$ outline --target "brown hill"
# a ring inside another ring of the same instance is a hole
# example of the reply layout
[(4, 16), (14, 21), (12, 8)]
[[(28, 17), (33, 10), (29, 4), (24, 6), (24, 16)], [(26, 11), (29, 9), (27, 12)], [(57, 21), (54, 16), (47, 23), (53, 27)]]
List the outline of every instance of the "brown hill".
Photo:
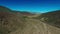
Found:
[[(14, 31), (20, 27), (21, 27), (22, 30), (24, 24), (22, 23), (25, 21), (23, 17), (23, 15), (15, 13), (16, 12), (11, 12), (13, 11), (5, 7), (1, 6), (0, 7), (0, 34), (7, 34), (13, 31)], [(23, 25), (22, 26), (22, 24), (23, 24)]]
[(23, 26), (22, 27), (23, 22), (21, 14), (20, 16), (17, 16), (17, 15), (7, 12), (0, 12), (0, 34), (6, 34), (12, 32), (10, 31), (14, 31), (20, 27), (22, 28)]
[(51, 25), (53, 25), (60, 28), (60, 10), (56, 10), (56, 11), (49, 12), (41, 14), (39, 17), (40, 20), (47, 23)]

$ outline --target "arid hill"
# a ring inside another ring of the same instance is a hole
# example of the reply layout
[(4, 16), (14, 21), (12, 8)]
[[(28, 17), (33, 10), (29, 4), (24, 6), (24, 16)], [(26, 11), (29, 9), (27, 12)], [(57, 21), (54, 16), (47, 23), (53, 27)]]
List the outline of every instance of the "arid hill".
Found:
[(23, 22), (25, 22), (25, 20), (24, 17), (26, 17), (19, 12), (19, 15), (18, 12), (14, 12), (11, 10), (5, 7), (1, 6), (0, 7), (0, 34), (7, 34), (14, 31), (20, 27), (21, 27), (22, 30), (24, 25)]
[(56, 11), (49, 12), (41, 14), (39, 17), (40, 20), (49, 24), (60, 28), (60, 10), (56, 10)]

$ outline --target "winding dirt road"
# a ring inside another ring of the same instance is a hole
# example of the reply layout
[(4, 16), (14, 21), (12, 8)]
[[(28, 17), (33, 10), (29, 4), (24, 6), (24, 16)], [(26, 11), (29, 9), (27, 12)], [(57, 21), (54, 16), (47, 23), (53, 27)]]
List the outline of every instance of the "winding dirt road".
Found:
[(35, 19), (29, 19), (26, 23), (24, 28), (22, 29), (20, 29), (20, 28), (15, 31), (16, 32), (12, 32), (9, 34), (60, 34), (60, 29), (58, 28), (47, 24)]

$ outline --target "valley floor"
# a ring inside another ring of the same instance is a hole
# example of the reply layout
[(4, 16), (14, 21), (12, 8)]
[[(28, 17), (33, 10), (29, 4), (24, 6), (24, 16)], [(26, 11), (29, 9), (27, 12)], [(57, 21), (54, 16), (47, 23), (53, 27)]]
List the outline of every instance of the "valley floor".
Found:
[(31, 19), (25, 19), (28, 21), (25, 23), (25, 27), (22, 28), (24, 29), (20, 29), (20, 28), (15, 31), (10, 33), (11, 34), (60, 34), (60, 29), (56, 27), (49, 25), (40, 21), (41, 20)]

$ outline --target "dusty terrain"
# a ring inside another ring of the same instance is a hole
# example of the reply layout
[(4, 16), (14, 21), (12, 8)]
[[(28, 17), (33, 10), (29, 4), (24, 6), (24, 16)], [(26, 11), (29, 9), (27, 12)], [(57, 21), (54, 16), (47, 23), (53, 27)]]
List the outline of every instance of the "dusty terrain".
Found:
[[(60, 22), (59, 20), (60, 18), (58, 18), (56, 16), (60, 17), (59, 16), (60, 14), (59, 10), (56, 14), (56, 12), (52, 12), (52, 14), (50, 13), (46, 13), (46, 16), (45, 14), (36, 16), (28, 13), (28, 12), (23, 14), (22, 15), (20, 11), (20, 13), (18, 12), (12, 12), (10, 9), (3, 7), (0, 6), (0, 34), (60, 34), (60, 24), (59, 26)], [(49, 18), (51, 18), (51, 15), (54, 20), (53, 21), (49, 21), (53, 19), (50, 19)], [(54, 16), (55, 18), (53, 18)], [(48, 18), (47, 20), (46, 18), (47, 18)], [(56, 18), (56, 20), (54, 19)], [(2, 9), (1, 10), (1, 8), (2, 8)], [(4, 9), (5, 9), (5, 10), (4, 11)], [(27, 14), (29, 15), (26, 15)], [(42, 18), (43, 18), (43, 19), (42, 20)], [(47, 15), (48, 15), (48, 16), (47, 16)], [(49, 15), (50, 15), (50, 16), (49, 16)]]

